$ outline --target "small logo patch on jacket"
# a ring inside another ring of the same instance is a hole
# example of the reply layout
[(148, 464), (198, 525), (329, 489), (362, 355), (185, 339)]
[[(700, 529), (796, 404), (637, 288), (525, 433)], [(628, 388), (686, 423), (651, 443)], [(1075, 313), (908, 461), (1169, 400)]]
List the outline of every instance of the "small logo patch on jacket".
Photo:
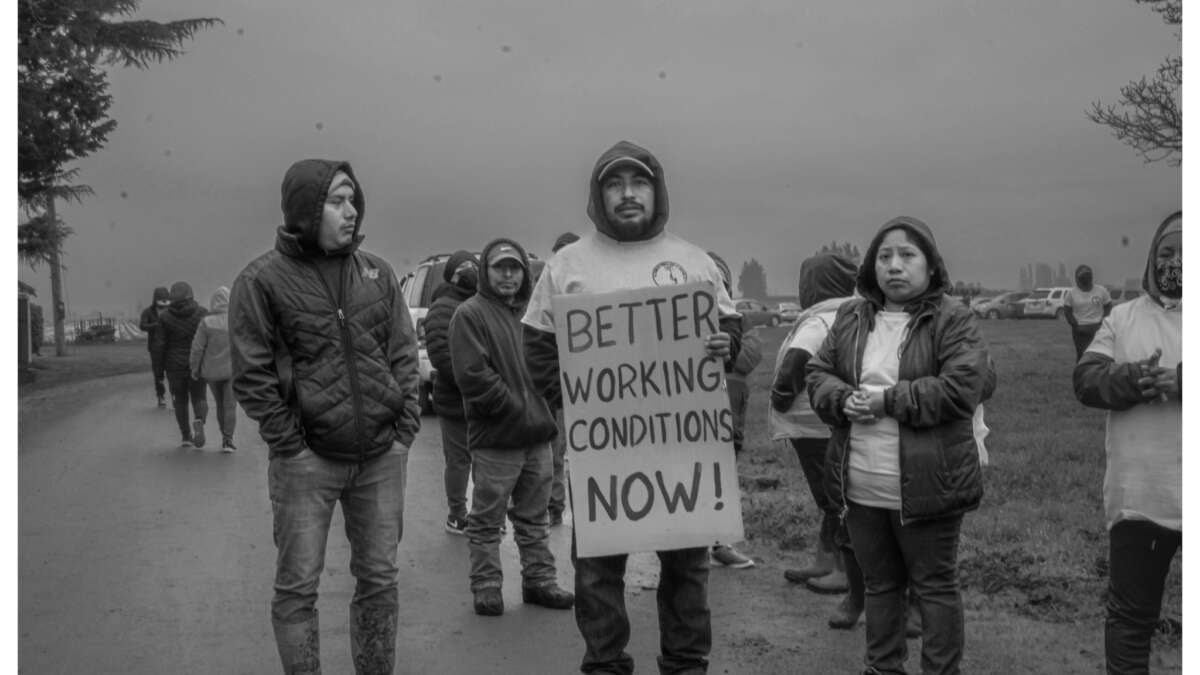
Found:
[(364, 276), (369, 279), (374, 280), (378, 279), (379, 274), (379, 270), (376, 268), (366, 268), (364, 271)]

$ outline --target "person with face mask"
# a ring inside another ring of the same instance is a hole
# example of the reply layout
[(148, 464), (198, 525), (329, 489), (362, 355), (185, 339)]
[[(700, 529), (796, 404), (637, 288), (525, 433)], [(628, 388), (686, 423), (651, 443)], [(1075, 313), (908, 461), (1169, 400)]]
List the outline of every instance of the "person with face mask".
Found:
[(475, 613), (485, 616), (503, 615), (502, 571), (499, 547), (500, 533), (506, 513), (512, 523), (521, 563), (523, 602), (554, 609), (571, 609), (575, 596), (558, 586), (555, 560), (549, 548), (548, 507), (553, 477), (551, 441), (557, 433), (557, 425), (546, 401), (538, 394), (525, 363), (520, 318), (532, 289), (527, 253), (514, 241), (502, 238), (489, 243), (481, 253), (482, 264), (478, 292), (459, 306), (449, 324), (449, 340), (454, 378), (462, 394), (469, 448), (472, 456), (474, 487), (467, 529), (470, 554), (470, 583)]
[(476, 257), (468, 251), (460, 250), (450, 256), (443, 270), (444, 283), (433, 292), (433, 300), (425, 319), (426, 350), (432, 366), (437, 372), (433, 385), (433, 407), (439, 418), (445, 463), (444, 482), (448, 511), (445, 527), (446, 532), (465, 536), (467, 525), (466, 497), (471, 468), (471, 456), (468, 448), (467, 431), (462, 395), (454, 379), (448, 333), (450, 323), (456, 309), (476, 292), (478, 277), (478, 265)]
[[(182, 436), (181, 448), (202, 448), (205, 444), (204, 426), (208, 411), (207, 401), (204, 381), (192, 376), (190, 360), (192, 343), (196, 332), (206, 312), (194, 299), (192, 289), (188, 283), (180, 281), (173, 284), (170, 291), (170, 305), (160, 316), (160, 322), (152, 346), (163, 365), (178, 426)], [(195, 418), (189, 423), (189, 404)]]
[(1109, 542), (1109, 582), (1106, 606), (1105, 647), (1107, 673), (1148, 673), (1152, 637), (1160, 614), (1166, 576), (1182, 539), (1182, 211), (1171, 214), (1159, 225), (1151, 244), (1143, 277), (1144, 295), (1116, 307), (1102, 322), (1100, 328), (1074, 369), (1074, 390), (1082, 404), (1108, 411), (1106, 438), (1106, 469), (1103, 491)]
[(1093, 281), (1093, 270), (1087, 265), (1079, 265), (1075, 271), (1076, 286), (1070, 289), (1066, 295), (1064, 302), (1065, 317), (1072, 330), (1077, 362), (1098, 331), (1102, 319), (1108, 316), (1112, 309), (1112, 300), (1110, 292), (1102, 285), (1095, 285)]
[[(724, 286), (719, 266), (700, 248), (667, 231), (669, 201), (663, 167), (650, 151), (624, 140), (605, 151), (594, 165), (589, 182), (587, 213), (595, 228), (551, 257), (530, 299), (524, 318), (526, 361), (540, 392), (552, 405), (561, 407), (562, 397), (555, 332), (566, 327), (554, 314), (550, 298), (559, 294), (590, 294), (701, 281), (708, 282), (716, 292), (719, 330), (706, 338), (705, 354), (724, 361), (727, 373), (740, 352), (741, 318)], [(707, 546), (656, 552), (661, 566), (657, 593), (662, 652), (657, 662), (661, 673), (704, 672), (712, 642), (711, 618), (707, 597), (710, 562)], [(576, 621), (586, 646), (581, 671), (631, 674), (635, 661), (626, 651), (631, 629), (624, 601), (626, 554), (585, 558), (572, 557), (575, 564)]]
[(273, 249), (250, 262), (233, 284), (228, 313), (235, 395), (248, 416), (258, 422), (260, 434), (269, 451), (268, 484), (277, 557), (271, 621), (284, 673), (321, 673), (318, 590), (333, 511), (340, 502), (355, 583), (349, 609), (350, 652), (356, 673), (393, 673), (399, 601), (397, 554), (402, 537), (408, 452), (420, 427), (418, 349), (413, 323), (394, 271), (384, 259), (361, 249), (365, 193), (348, 162), (309, 158), (292, 164), (280, 185), (284, 225), (277, 227)]
[(907, 652), (905, 638), (908, 588), (915, 590), (922, 621), (921, 669), (923, 673), (959, 673), (964, 641), (962, 601), (957, 579), (957, 552), (964, 513), (978, 508), (984, 491), (973, 423), (974, 409), (994, 391), (996, 376), (973, 312), (945, 293), (950, 287), (948, 272), (928, 225), (914, 218), (900, 217), (886, 223), (869, 245), (855, 282), (859, 296), (840, 306), (826, 340), (807, 365), (806, 384), (813, 410), (832, 429), (824, 476), (826, 492), (844, 519), (865, 583), (866, 664), (870, 673), (903, 673)]
[(156, 338), (160, 325), (160, 315), (170, 306), (169, 292), (166, 287), (156, 287), (153, 292), (153, 297), (151, 305), (144, 309), (140, 317), (139, 328), (147, 334), (147, 348), (151, 357), (152, 371), (158, 408), (162, 409), (166, 407), (165, 395), (167, 390), (164, 383), (165, 372), (162, 360), (158, 352), (154, 348)]

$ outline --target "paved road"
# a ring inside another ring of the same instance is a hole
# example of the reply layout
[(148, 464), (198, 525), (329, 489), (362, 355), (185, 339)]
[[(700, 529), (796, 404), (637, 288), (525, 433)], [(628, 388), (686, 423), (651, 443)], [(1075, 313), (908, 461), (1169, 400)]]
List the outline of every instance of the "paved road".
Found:
[[(266, 452), (253, 423), (239, 417), (236, 454), (179, 449), (172, 413), (151, 407), (147, 373), (91, 382), (45, 397), (35, 413), (22, 401), (19, 443), (19, 664), (24, 673), (251, 674), (280, 672), (268, 617), (275, 557), (266, 482)], [(400, 549), (400, 625), (396, 672), (442, 674), (576, 673), (583, 648), (570, 612), (523, 606), (519, 594), (519, 570), (511, 537), (503, 543), (507, 613), (498, 619), (475, 616), (468, 587), (466, 540), (443, 532), (440, 437), (436, 418), (427, 418), (410, 454), (405, 530)], [(848, 673), (861, 671), (863, 632), (828, 631), (823, 621), (838, 599), (799, 591), (782, 580), (781, 570), (803, 558), (749, 542), (742, 547), (760, 560), (755, 570), (714, 569), (709, 584), (715, 636), (710, 674)], [(1082, 642), (1075, 628), (968, 609), (965, 672), (1095, 672), (1102, 643), (1099, 623)], [(322, 654), (326, 674), (350, 673), (347, 606), (354, 587), (340, 514), (335, 516), (321, 588)], [(658, 638), (653, 592), (640, 588), (657, 577), (653, 555), (632, 558), (627, 599), (635, 632), (630, 647), (640, 672), (653, 672)], [(572, 588), (568, 526), (553, 530), (552, 549), (558, 558), (560, 583)], [(918, 643), (912, 643), (908, 667), (918, 671)]]

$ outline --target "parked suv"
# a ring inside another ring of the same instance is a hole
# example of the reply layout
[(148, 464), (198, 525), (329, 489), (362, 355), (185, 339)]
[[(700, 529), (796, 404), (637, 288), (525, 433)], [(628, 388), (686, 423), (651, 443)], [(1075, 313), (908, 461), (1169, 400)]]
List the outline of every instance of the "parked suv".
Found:
[[(419, 398), (422, 414), (432, 414), (432, 389), (434, 380), (439, 376), (452, 377), (450, 373), (439, 374), (432, 366), (427, 354), (424, 321), (433, 300), (432, 296), (437, 287), (444, 283), (443, 272), (451, 253), (433, 254), (419, 263), (415, 269), (402, 277), (400, 281), (402, 292), (411, 315), (418, 340), (420, 383)], [(538, 276), (545, 263), (532, 254), (528, 254), (534, 280)], [(475, 252), (476, 258), (480, 254)]]
[(1014, 314), (1014, 307), (1022, 300), (1031, 294), (1026, 291), (1010, 291), (987, 299), (983, 299), (972, 305), (972, 309), (977, 316), (989, 319), (1012, 318)]
[(1036, 288), (1030, 296), (1021, 301), (1022, 311), (1018, 318), (1049, 318), (1062, 319), (1065, 315), (1064, 302), (1071, 287)]
[(739, 314), (746, 318), (750, 326), (766, 325), (777, 326), (783, 321), (779, 311), (771, 308), (759, 301), (747, 298), (735, 299), (735, 307)]

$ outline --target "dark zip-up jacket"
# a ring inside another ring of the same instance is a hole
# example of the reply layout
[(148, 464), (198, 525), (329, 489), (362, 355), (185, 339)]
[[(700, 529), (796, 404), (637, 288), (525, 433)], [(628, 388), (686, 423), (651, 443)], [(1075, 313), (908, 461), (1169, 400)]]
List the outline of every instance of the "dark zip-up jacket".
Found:
[[(278, 228), (275, 249), (252, 261), (235, 281), (230, 297), (229, 320), (235, 395), (249, 416), (256, 420), (272, 455), (292, 455), (307, 447), (323, 457), (339, 461), (365, 461), (388, 451), (395, 440), (408, 447), (419, 428), (417, 345), (411, 319), (392, 268), (381, 258), (358, 249), (362, 238), (356, 226), (352, 245), (326, 254), (315, 245), (321, 212), (332, 177), (339, 169), (354, 178), (348, 164), (308, 159), (293, 166), (283, 184), (285, 226)], [(363, 214), (361, 189), (355, 179), (358, 226)]]
[[(459, 306), (450, 322), (449, 337), (454, 376), (463, 397), (470, 449), (517, 449), (551, 441), (557, 434), (556, 421), (547, 403), (536, 388), (525, 362), (523, 347), (521, 318), (532, 289), (528, 259), (522, 247), (509, 239), (497, 239), (484, 248), (480, 258), (481, 266), (478, 292)], [(491, 250), (501, 244), (510, 244), (520, 252), (525, 273), (515, 304), (510, 304), (496, 294), (489, 281), (488, 260)]]
[(430, 362), (437, 373), (433, 387), (433, 403), (435, 411), (439, 416), (463, 420), (464, 416), (462, 395), (454, 379), (449, 339), (449, 326), (456, 309), (465, 301), (474, 295), (474, 291), (446, 282), (434, 290), (433, 301), (425, 318), (426, 349)]
[(194, 336), (201, 321), (206, 314), (206, 310), (199, 306), (194, 300), (190, 299), (175, 301), (164, 311), (160, 314), (158, 327), (153, 338), (152, 349), (156, 349), (166, 372), (190, 372), (190, 362), (191, 346)]
[(848, 464), (850, 423), (843, 410), (845, 400), (860, 382), (863, 352), (877, 312), (884, 308), (883, 295), (874, 277), (874, 260), (884, 233), (900, 225), (926, 240), (933, 257), (928, 263), (934, 271), (928, 291), (904, 307), (912, 317), (901, 344), (898, 383), (885, 392), (885, 414), (898, 420), (902, 522), (947, 516), (978, 508), (983, 491), (978, 452), (971, 421), (976, 407), (993, 393), (997, 379), (982, 335), (970, 310), (944, 293), (949, 279), (928, 229), (920, 220), (904, 218), (887, 223), (872, 242), (858, 276), (857, 288), (862, 297), (842, 305), (819, 352), (807, 363), (807, 388), (814, 411), (833, 431), (826, 459), (826, 490), (838, 505), (846, 507), (845, 486)]

